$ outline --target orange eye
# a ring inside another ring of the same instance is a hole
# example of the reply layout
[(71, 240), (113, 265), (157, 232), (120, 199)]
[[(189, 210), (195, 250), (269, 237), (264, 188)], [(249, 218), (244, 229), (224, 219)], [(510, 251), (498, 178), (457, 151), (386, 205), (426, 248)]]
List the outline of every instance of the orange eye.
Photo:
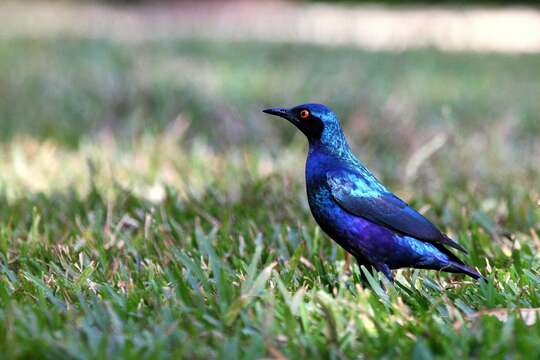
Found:
[(310, 116), (310, 112), (309, 111), (304, 109), (305, 110), (301, 110), (299, 115), (301, 119), (306, 119)]

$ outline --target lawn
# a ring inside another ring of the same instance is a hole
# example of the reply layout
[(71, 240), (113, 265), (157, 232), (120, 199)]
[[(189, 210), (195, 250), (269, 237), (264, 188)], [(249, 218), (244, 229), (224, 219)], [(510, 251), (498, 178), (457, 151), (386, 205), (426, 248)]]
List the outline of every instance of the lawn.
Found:
[[(96, 359), (109, 358), (416, 358), (540, 358), (540, 324), (529, 309), (540, 307), (540, 172), (537, 167), (540, 156), (540, 55), (448, 54), (429, 49), (399, 53), (369, 52), (343, 47), (330, 48), (284, 44), (234, 43), (188, 40), (126, 44), (101, 39), (58, 38), (1, 40), (0, 46), (0, 347), (4, 358)], [(361, 287), (360, 270), (313, 222), (306, 203), (303, 175), (306, 141), (288, 124), (259, 112), (267, 106), (292, 105), (308, 101), (326, 102), (340, 114), (350, 140), (361, 159), (389, 186), (469, 249), (467, 260), (489, 279), (480, 284), (462, 276), (428, 271), (399, 270), (395, 284), (372, 282), (372, 289)]]

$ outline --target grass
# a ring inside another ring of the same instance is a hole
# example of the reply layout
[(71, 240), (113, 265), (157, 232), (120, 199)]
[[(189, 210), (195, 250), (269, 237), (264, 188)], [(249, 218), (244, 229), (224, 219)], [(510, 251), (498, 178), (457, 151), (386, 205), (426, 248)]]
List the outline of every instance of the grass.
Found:
[[(520, 310), (540, 307), (540, 202), (538, 169), (539, 57), (480, 54), (443, 54), (430, 50), (394, 54), (273, 44), (218, 44), (193, 41), (128, 45), (98, 40), (59, 39), (0, 42), (0, 102), (2, 141), (0, 148), (0, 343), (4, 358), (262, 358), (539, 358), (540, 323), (522, 318)], [(372, 278), (373, 290), (362, 288), (358, 266), (349, 264), (344, 252), (322, 234), (310, 216), (303, 183), (304, 141), (288, 125), (258, 113), (264, 105), (285, 105), (315, 99), (328, 102), (339, 111), (359, 155), (395, 191), (423, 211), (469, 250), (468, 262), (482, 270), (489, 282), (480, 284), (460, 276), (426, 271), (399, 270), (396, 285), (385, 283), (387, 292)], [(490, 314), (495, 308), (504, 314), (502, 321)], [(442, 144), (431, 153), (434, 137)]]

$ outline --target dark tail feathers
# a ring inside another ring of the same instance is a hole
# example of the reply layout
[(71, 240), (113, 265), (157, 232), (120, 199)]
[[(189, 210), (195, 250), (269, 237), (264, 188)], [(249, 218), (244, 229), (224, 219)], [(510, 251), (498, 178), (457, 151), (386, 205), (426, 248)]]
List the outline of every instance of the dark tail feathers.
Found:
[(443, 269), (444, 271), (456, 273), (462, 273), (467, 275), (477, 280), (487, 280), (483, 275), (473, 268), (463, 264), (455, 263), (457, 262), (452, 262), (449, 268)]
[(467, 254), (467, 250), (461, 245), (444, 234), (442, 234), (442, 238), (441, 243), (445, 245), (449, 246), (462, 252), (466, 254)]

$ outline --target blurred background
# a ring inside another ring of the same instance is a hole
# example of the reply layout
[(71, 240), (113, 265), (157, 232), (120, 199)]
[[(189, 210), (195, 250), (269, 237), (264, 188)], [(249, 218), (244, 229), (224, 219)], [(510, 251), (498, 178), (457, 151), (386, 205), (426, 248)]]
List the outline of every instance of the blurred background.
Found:
[[(434, 187), (440, 177), (459, 183), (459, 178), (488, 179), (495, 184), (511, 174), (532, 183), (540, 153), (540, 11), (533, 2), (441, 2), (436, 5), (405, 1), (370, 3), (355, 1), (93, 1), (53, 1), (49, 2), (3, 1), (0, 5), (0, 140), (4, 145), (2, 155), (4, 185), (9, 181), (42, 190), (72, 181), (55, 181), (51, 163), (38, 170), (32, 160), (45, 144), (52, 153), (47, 161), (61, 163), (57, 153), (91, 155), (97, 151), (84, 152), (85, 146), (96, 145), (102, 151), (113, 146), (129, 152), (140, 150), (140, 139), (154, 139), (159, 145), (163, 136), (173, 137), (174, 146), (158, 153), (157, 159), (203, 147), (208, 154), (226, 154), (232, 151), (269, 154), (272, 165), (275, 159), (293, 153), (293, 175), (302, 176), (297, 161), (303, 161), (304, 139), (288, 124), (260, 113), (267, 106), (290, 106), (306, 102), (325, 102), (339, 114), (352, 144), (364, 160), (382, 177), (401, 186), (427, 184)], [(150, 183), (169, 183), (157, 172)], [(84, 161), (79, 161), (85, 177), (89, 171)], [(37, 185), (40, 173), (47, 184)]]

